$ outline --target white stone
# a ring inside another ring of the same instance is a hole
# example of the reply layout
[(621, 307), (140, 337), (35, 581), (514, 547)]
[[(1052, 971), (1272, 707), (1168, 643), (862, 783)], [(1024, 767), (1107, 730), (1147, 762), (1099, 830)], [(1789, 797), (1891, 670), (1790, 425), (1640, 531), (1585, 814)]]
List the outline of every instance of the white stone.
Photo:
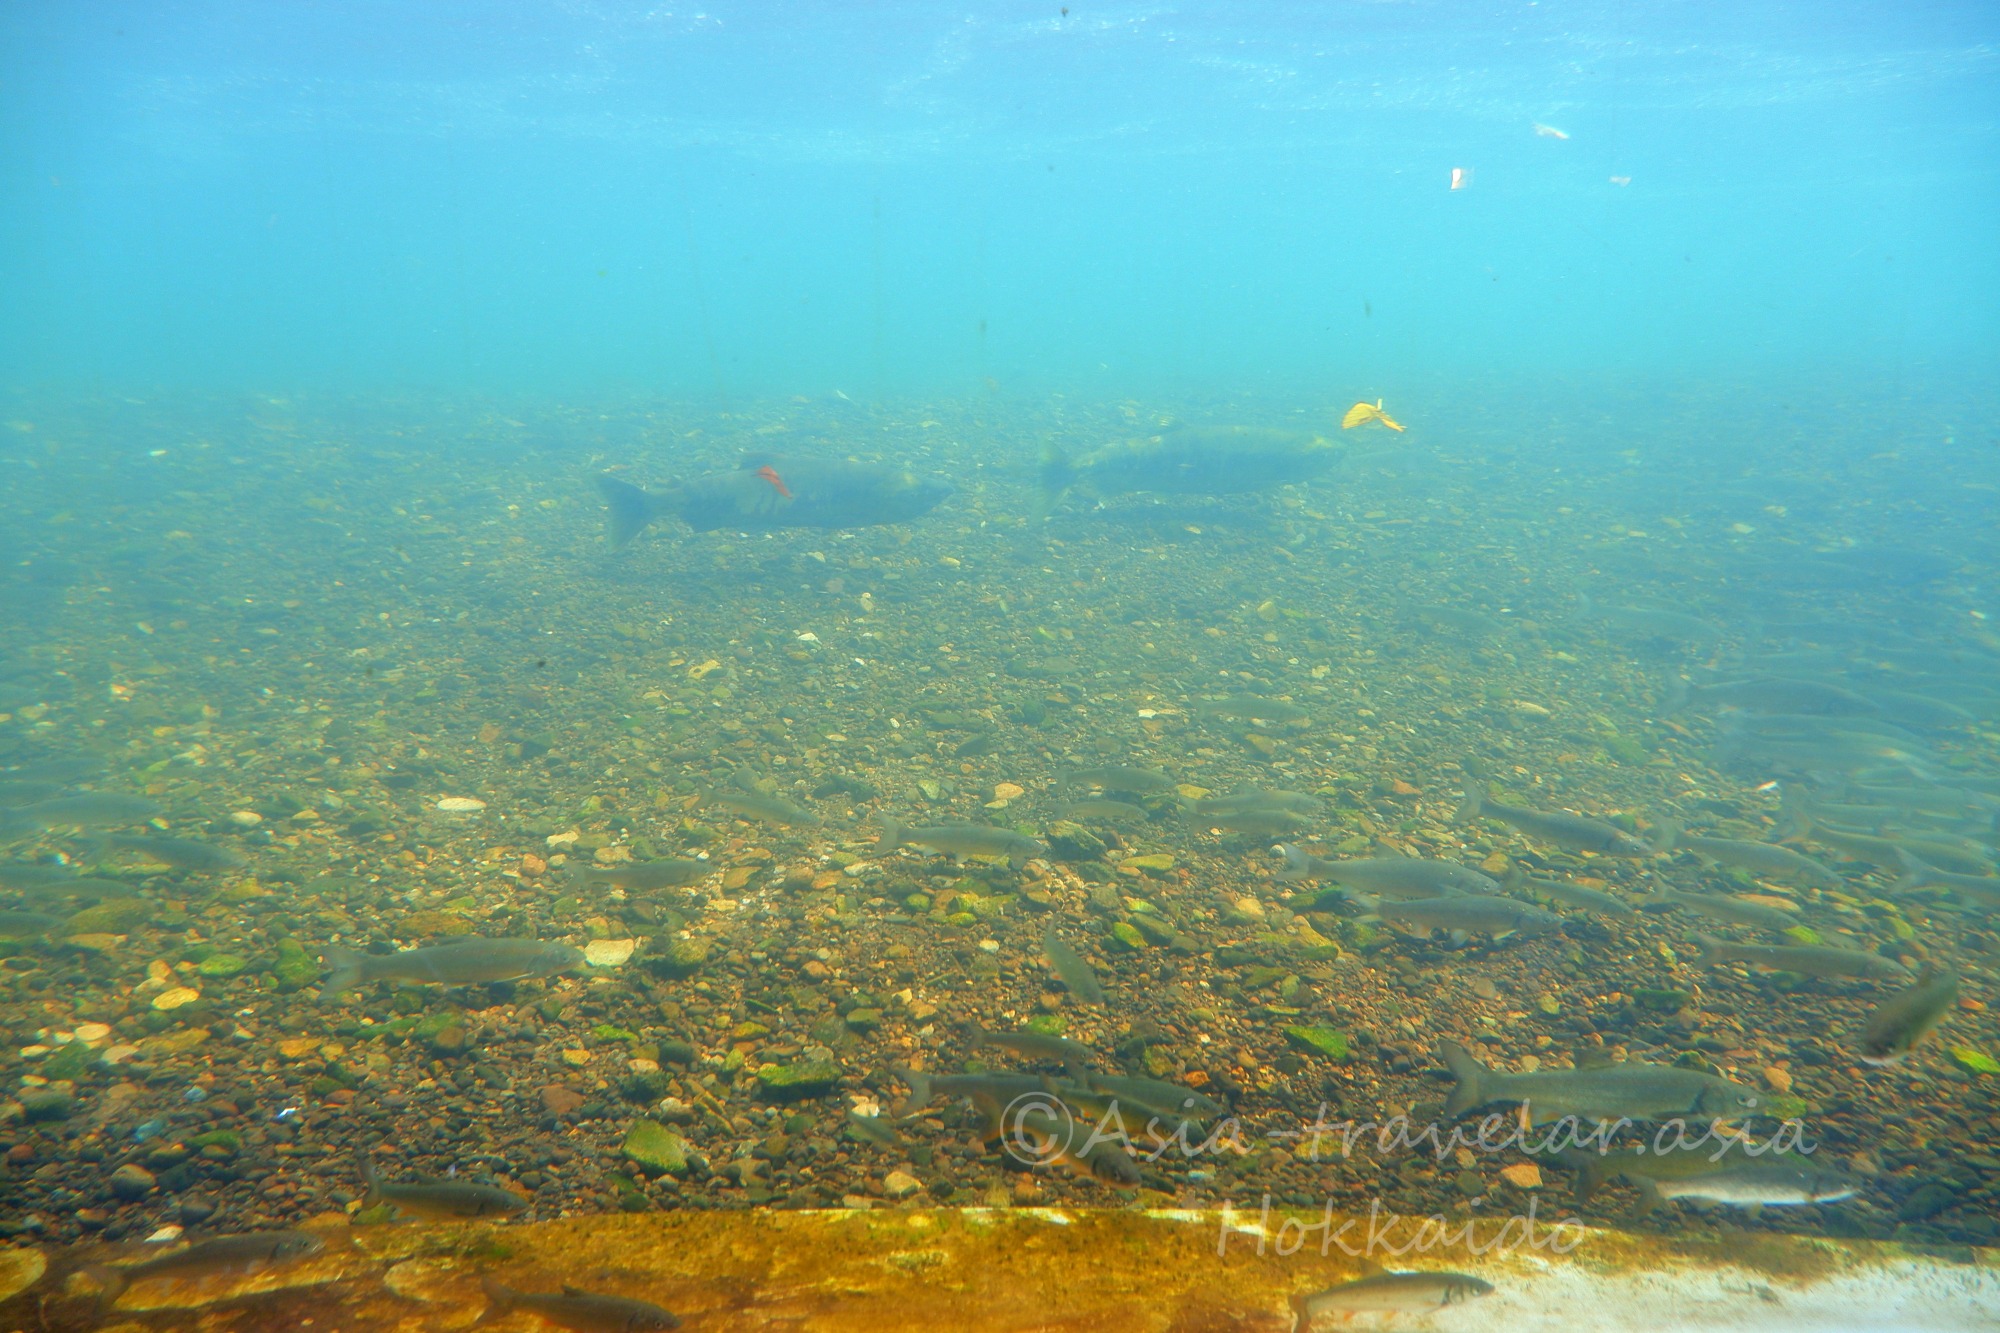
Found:
[(597, 967), (617, 967), (627, 962), (635, 951), (638, 943), (636, 939), (595, 940), (588, 943), (584, 951), (587, 964)]
[(444, 813), (476, 813), (482, 811), (487, 807), (484, 801), (470, 797), (445, 797), (436, 802), (435, 809)]

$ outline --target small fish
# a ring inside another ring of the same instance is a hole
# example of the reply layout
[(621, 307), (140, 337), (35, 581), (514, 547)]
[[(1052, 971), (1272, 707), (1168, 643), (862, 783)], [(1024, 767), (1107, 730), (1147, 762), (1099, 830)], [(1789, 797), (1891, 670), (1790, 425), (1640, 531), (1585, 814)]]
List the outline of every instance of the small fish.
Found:
[(1902, 873), (1896, 887), (1899, 892), (1927, 886), (1948, 887), (1955, 895), (1988, 911), (2000, 911), (2000, 876), (1959, 874), (1945, 871), (1931, 865), (1901, 847), (1897, 851)]
[(1605, 606), (1596, 604), (1587, 595), (1579, 594), (1579, 616), (1601, 623), (1639, 638), (1668, 640), (1702, 646), (1713, 646), (1723, 638), (1721, 626), (1681, 612), (1629, 606)]
[(844, 529), (905, 522), (925, 515), (953, 493), (950, 484), (918, 477), (907, 470), (879, 464), (833, 459), (796, 458), (784, 461), (783, 495), (758, 470), (769, 462), (753, 462), (747, 467), (696, 476), (662, 491), (650, 492), (616, 478), (601, 475), (596, 482), (609, 510), (609, 537), (612, 548), (620, 549), (655, 521), (672, 515), (696, 531), (770, 531), (795, 528)]
[(1709, 685), (1697, 685), (1681, 679), (1675, 682), (1661, 708), (1670, 713), (1689, 707), (1709, 709), (1736, 708), (1755, 712), (1833, 715), (1869, 715), (1882, 711), (1873, 701), (1851, 690), (1824, 682), (1769, 676)]
[(1279, 789), (1252, 789), (1242, 790), (1218, 797), (1206, 798), (1194, 802), (1191, 809), (1199, 815), (1226, 815), (1265, 810), (1282, 810), (1302, 814), (1318, 814), (1324, 811), (1324, 801), (1309, 794)]
[(896, 1146), (900, 1141), (890, 1117), (877, 1114), (865, 1115), (850, 1110), (844, 1122), (852, 1137), (881, 1146)]
[(1390, 924), (1427, 935), (1434, 930), (1447, 930), (1455, 943), (1463, 943), (1473, 933), (1484, 933), (1498, 940), (1517, 934), (1532, 935), (1561, 927), (1559, 916), (1515, 899), (1497, 895), (1479, 894), (1377, 903), (1373, 914)]
[[(304, 1232), (279, 1230), (206, 1238), (131, 1265), (104, 1266), (120, 1287), (149, 1277), (185, 1280), (224, 1275), (244, 1275), (318, 1255), (326, 1248), (321, 1238)], [(137, 1246), (135, 1253), (167, 1248), (159, 1243)]]
[(1455, 894), (1497, 894), (1500, 882), (1480, 872), (1451, 862), (1411, 857), (1394, 857), (1335, 860), (1313, 857), (1294, 845), (1280, 844), (1275, 849), (1285, 858), (1286, 866), (1277, 876), (1285, 881), (1325, 880), (1378, 897), (1420, 899)]
[(1150, 819), (1149, 813), (1142, 807), (1107, 798), (1093, 798), (1068, 802), (1059, 809), (1061, 816), (1076, 822), (1124, 825), (1144, 823)]
[(1707, 862), (1738, 867), (1773, 878), (1799, 881), (1826, 888), (1845, 888), (1845, 881), (1824, 864), (1790, 848), (1756, 841), (1712, 838), (1684, 833), (1678, 821), (1664, 821), (1655, 831), (1653, 849), (1665, 855), (1684, 848)]
[(1699, 934), (1696, 938), (1700, 948), (1698, 961), (1710, 965), (1736, 962), (1813, 977), (1853, 977), (1883, 980), (1906, 980), (1911, 974), (1902, 964), (1880, 954), (1822, 946), (1778, 946), (1738, 944)]
[(88, 829), (111, 828), (142, 823), (158, 815), (162, 807), (148, 799), (117, 793), (89, 792), (54, 798), (2, 812), (20, 827), (56, 828), (75, 827)]
[(1041, 1059), (1063, 1063), (1071, 1076), (1077, 1076), (1096, 1065), (1100, 1058), (1097, 1053), (1079, 1043), (1057, 1036), (1028, 1029), (1019, 1031), (997, 1032), (980, 1029), (975, 1031), (974, 1039), (977, 1044), (1008, 1050), (1026, 1059)]
[(220, 873), (244, 868), (249, 863), (244, 856), (228, 848), (197, 840), (159, 835), (136, 835), (114, 834), (98, 840), (98, 845), (117, 851), (136, 853), (157, 863), (200, 873)]
[(1080, 1078), (1084, 1089), (1096, 1095), (1130, 1103), (1150, 1113), (1164, 1117), (1192, 1116), (1201, 1117), (1220, 1115), (1228, 1109), (1226, 1103), (1200, 1092), (1172, 1083), (1141, 1077), (1109, 1075), (1087, 1072)]
[(482, 1281), (489, 1304), (488, 1314), (504, 1314), (516, 1307), (529, 1310), (550, 1323), (577, 1333), (643, 1333), (679, 1328), (681, 1320), (663, 1307), (636, 1299), (591, 1293), (565, 1283), (560, 1294), (523, 1293), (487, 1275)]
[(1146, 492), (1204, 496), (1240, 494), (1309, 481), (1337, 465), (1343, 451), (1316, 434), (1278, 428), (1190, 425), (1182, 424), (1147, 439), (1110, 444), (1072, 460), (1056, 442), (1045, 444), (1039, 466), (1044, 508), (1053, 507), (1071, 488), (1082, 487), (1100, 497)]
[(1490, 638), (1505, 632), (1508, 627), (1505, 622), (1491, 616), (1461, 608), (1442, 606), (1421, 606), (1413, 609), (1411, 613), (1415, 618), (1436, 629), (1442, 629), (1471, 638)]
[(1619, 1119), (1650, 1120), (1681, 1116), (1735, 1117), (1755, 1113), (1763, 1101), (1757, 1090), (1699, 1070), (1629, 1061), (1606, 1066), (1509, 1074), (1485, 1066), (1455, 1042), (1442, 1042), (1438, 1051), (1457, 1084), (1444, 1109), (1452, 1118), (1490, 1102), (1518, 1102), (1525, 1105), (1533, 1123), (1545, 1123), (1573, 1115), (1588, 1123)]
[[(1016, 1106), (991, 1097), (975, 1096), (975, 1104), (986, 1115), (981, 1137), (989, 1143), (1004, 1136), (1016, 1151), (1024, 1150), (1039, 1164), (1062, 1166), (1075, 1172), (1097, 1176), (1117, 1185), (1134, 1185), (1141, 1180), (1137, 1165), (1114, 1135), (1098, 1135), (1096, 1121), (1042, 1099)], [(1046, 1081), (1042, 1091), (1052, 1091)]]
[(1814, 1165), (1806, 1153), (1769, 1151), (1758, 1157), (1731, 1145), (1720, 1152), (1708, 1144), (1681, 1145), (1664, 1149), (1643, 1143), (1633, 1147), (1598, 1151), (1570, 1148), (1557, 1155), (1578, 1174), (1575, 1193), (1580, 1204), (1606, 1182), (1620, 1179), (1638, 1188), (1641, 1197), (1634, 1221), (1645, 1216), (1666, 1200), (1691, 1200), (1757, 1210), (1769, 1206), (1800, 1206), (1833, 1203), (1854, 1197), (1860, 1192), (1857, 1181), (1830, 1168)]
[(1957, 1004), (1961, 992), (1956, 971), (1930, 967), (1913, 985), (1887, 998), (1871, 1012), (1862, 1034), (1861, 1049), (1863, 1061), (1876, 1066), (1899, 1065)]
[(553, 975), (573, 968), (584, 960), (582, 951), (564, 943), (531, 939), (466, 937), (439, 944), (382, 955), (362, 954), (334, 945), (324, 951), (328, 974), (320, 998), (330, 999), (353, 987), (384, 980), (409, 985), (439, 984), (447, 986), (502, 982)]
[(1899, 867), (1903, 856), (1914, 856), (1935, 867), (1955, 873), (1976, 876), (1991, 873), (1995, 867), (1990, 850), (1969, 840), (1914, 836), (1890, 838), (1842, 831), (1816, 821), (1803, 836), (1854, 858), (1882, 868)]
[(1533, 130), (1536, 136), (1550, 138), (1566, 142), (1571, 136), (1566, 132), (1558, 128), (1545, 124), (1536, 121), (1533, 125)]
[(782, 480), (774, 466), (767, 463), (755, 469), (755, 475), (768, 483), (782, 496), (787, 499), (793, 499), (792, 493)]
[(973, 824), (953, 824), (907, 829), (896, 820), (884, 817), (879, 820), (883, 830), (876, 844), (878, 855), (906, 846), (918, 846), (959, 858), (970, 856), (1005, 858), (1015, 870), (1023, 868), (1030, 858), (1046, 854), (1047, 848), (1043, 843), (1009, 829)]
[(1302, 814), (1289, 810), (1274, 808), (1251, 808), (1226, 813), (1206, 814), (1198, 813), (1196, 817), (1200, 825), (1261, 837), (1296, 835), (1311, 827), (1314, 821)]
[(1213, 700), (1197, 700), (1193, 710), (1195, 716), (1205, 719), (1219, 719), (1249, 721), (1292, 722), (1304, 720), (1311, 716), (1308, 710), (1290, 702), (1245, 695), (1235, 695)]
[(1637, 910), (1621, 898), (1568, 881), (1552, 880), (1529, 876), (1517, 862), (1502, 880), (1502, 888), (1509, 893), (1524, 890), (1536, 898), (1549, 900), (1622, 919), (1632, 919), (1638, 916)]
[(1289, 1300), (1295, 1316), (1292, 1333), (1307, 1333), (1319, 1318), (1330, 1315), (1351, 1316), (1357, 1314), (1406, 1314), (1425, 1315), (1490, 1294), (1495, 1287), (1482, 1279), (1452, 1272), (1389, 1271), (1364, 1258), (1360, 1263), (1361, 1277), (1314, 1294), (1295, 1295)]
[(46, 936), (63, 924), (64, 918), (48, 914), (26, 911), (0, 910), (0, 938), (15, 939), (30, 939)]
[(725, 810), (746, 820), (786, 826), (816, 826), (820, 821), (817, 815), (783, 798), (752, 791), (719, 790), (704, 793), (704, 805)]
[(1528, 836), (1553, 843), (1566, 849), (1634, 857), (1650, 857), (1654, 851), (1645, 841), (1603, 821), (1569, 812), (1544, 812), (1501, 804), (1476, 791), (1465, 792), (1455, 817), (1460, 823), (1483, 817), (1500, 819)]
[(360, 1166), (367, 1191), (363, 1206), (391, 1205), (398, 1216), (443, 1222), (471, 1218), (512, 1216), (527, 1209), (529, 1201), (514, 1192), (497, 1186), (453, 1179), (423, 1179), (401, 1183), (384, 1182), (371, 1159), (363, 1158)]
[(4, 771), (9, 781), (71, 783), (101, 774), (106, 769), (103, 760), (85, 757), (68, 757), (29, 762)]
[(1066, 788), (1083, 787), (1095, 787), (1105, 791), (1119, 791), (1136, 794), (1164, 791), (1174, 786), (1174, 778), (1162, 771), (1122, 766), (1106, 766), (1071, 771), (1062, 775), (1060, 785)]
[(0, 887), (26, 893), (55, 893), (100, 895), (110, 892), (122, 892), (131, 887), (116, 880), (82, 877), (73, 867), (52, 862), (0, 862)]
[(1732, 924), (1747, 925), (1780, 932), (1795, 929), (1801, 922), (1795, 912), (1729, 895), (1697, 893), (1669, 888), (1660, 888), (1647, 900), (1686, 908)]
[(1029, 1074), (992, 1073), (945, 1075), (934, 1075), (926, 1071), (892, 1068), (889, 1073), (907, 1085), (910, 1093), (894, 1112), (897, 1119), (906, 1119), (929, 1106), (940, 1097), (950, 1100), (967, 1099), (993, 1099), (1004, 1105), (1023, 1095), (1046, 1090), (1044, 1081), (1040, 1076)]
[(1057, 976), (1074, 997), (1086, 1003), (1102, 1007), (1106, 1004), (1105, 993), (1093, 969), (1079, 953), (1056, 934), (1052, 927), (1044, 938), (1044, 954)]
[(683, 858), (663, 858), (649, 861), (636, 861), (605, 866), (585, 866), (578, 871), (578, 877), (588, 885), (614, 887), (631, 891), (644, 892), (694, 883), (718, 868), (705, 861)]

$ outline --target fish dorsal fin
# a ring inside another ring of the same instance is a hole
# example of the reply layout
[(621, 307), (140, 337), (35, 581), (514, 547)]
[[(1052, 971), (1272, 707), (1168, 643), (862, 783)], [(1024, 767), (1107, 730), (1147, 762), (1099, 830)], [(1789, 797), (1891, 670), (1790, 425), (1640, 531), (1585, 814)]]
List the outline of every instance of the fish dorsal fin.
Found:
[(571, 1297), (575, 1297), (587, 1294), (584, 1290), (566, 1281), (562, 1286), (563, 1295)]
[(1363, 1257), (1358, 1260), (1361, 1277), (1367, 1278), (1385, 1275), (1388, 1271), (1382, 1265), (1367, 1257)]
[(1573, 1059), (1574, 1066), (1579, 1070), (1595, 1069), (1607, 1067), (1614, 1063), (1609, 1049), (1602, 1046), (1581, 1046), (1574, 1052)]

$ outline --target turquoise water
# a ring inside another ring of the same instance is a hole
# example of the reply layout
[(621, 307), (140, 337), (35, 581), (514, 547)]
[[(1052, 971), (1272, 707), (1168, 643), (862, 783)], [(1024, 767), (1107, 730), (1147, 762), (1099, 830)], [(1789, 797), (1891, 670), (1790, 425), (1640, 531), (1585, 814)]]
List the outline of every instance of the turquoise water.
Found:
[(194, 5), (9, 6), (0, 105), (0, 358), (10, 381), (243, 387), (640, 388), (705, 395), (1007, 391), (1179, 392), (1244, 386), (1390, 393), (1432, 375), (1700, 374), (1828, 367), (1880, 376), (1990, 366), (1996, 340), (1995, 13), (1985, 4), (1685, 4), (991, 5)]

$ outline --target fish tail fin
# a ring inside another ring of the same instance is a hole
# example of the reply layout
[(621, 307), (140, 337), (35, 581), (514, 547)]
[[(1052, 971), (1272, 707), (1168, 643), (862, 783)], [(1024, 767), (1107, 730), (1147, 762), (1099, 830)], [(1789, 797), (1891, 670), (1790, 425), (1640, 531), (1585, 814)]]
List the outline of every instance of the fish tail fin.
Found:
[(1510, 859), (1508, 868), (1500, 880), (1502, 891), (1512, 894), (1518, 893), (1526, 884), (1528, 877), (1525, 868), (1521, 862)]
[(482, 1322), (490, 1316), (504, 1315), (513, 1308), (521, 1293), (489, 1275), (482, 1275), (482, 1289), (488, 1303), (478, 1322)]
[(1676, 676), (1670, 683), (1667, 690), (1660, 703), (1659, 710), (1662, 715), (1669, 715), (1681, 711), (1692, 701), (1693, 695), (1692, 684), (1685, 678)]
[(1285, 859), (1285, 868), (1277, 873), (1276, 878), (1282, 881), (1294, 882), (1310, 878), (1310, 857), (1293, 844), (1278, 844), (1275, 848)]
[(1073, 465), (1060, 446), (1052, 442), (1046, 442), (1041, 450), (1038, 468), (1041, 507), (1044, 514), (1056, 506), (1074, 483), (1076, 473)]
[(905, 833), (904, 826), (895, 818), (883, 816), (878, 819), (882, 831), (878, 837), (875, 849), (879, 854), (895, 850), (903, 845)]
[(1482, 792), (1475, 787), (1462, 792), (1460, 803), (1454, 815), (1454, 821), (1463, 823), (1478, 818), (1483, 810), (1485, 798)]
[(1684, 827), (1681, 820), (1670, 818), (1661, 821), (1655, 828), (1652, 844), (1654, 853), (1663, 855), (1673, 852)]
[(1899, 846), (1895, 849), (1902, 873), (1895, 887), (1899, 892), (1938, 883), (1941, 871)]
[(1449, 1116), (1459, 1116), (1488, 1099), (1483, 1085), (1491, 1070), (1476, 1059), (1463, 1046), (1447, 1040), (1439, 1045), (1439, 1054), (1457, 1084), (1446, 1103), (1445, 1114)]
[(1812, 803), (1808, 789), (1798, 782), (1786, 782), (1780, 784), (1780, 799), (1779, 816), (1772, 833), (1777, 841), (1785, 841), (1802, 837), (1810, 832)]
[(363, 1156), (360, 1160), (360, 1169), (365, 1191), (362, 1207), (374, 1207), (383, 1202), (381, 1177), (371, 1157)]
[(1663, 1200), (1662, 1194), (1657, 1184), (1650, 1178), (1643, 1176), (1637, 1176), (1633, 1178), (1639, 1194), (1638, 1200), (1634, 1208), (1631, 1220), (1636, 1221), (1644, 1219), (1660, 1206)]
[(659, 499), (637, 486), (609, 476), (599, 476), (597, 486), (608, 506), (608, 534), (611, 547), (615, 550), (625, 546), (657, 517), (661, 510)]
[(1714, 964), (1726, 961), (1727, 942), (1713, 936), (1698, 932), (1695, 937), (1699, 952), (1697, 961), (1703, 964)]
[(929, 1076), (924, 1072), (893, 1067), (890, 1072), (908, 1086), (908, 1094), (896, 1111), (897, 1119), (905, 1118), (928, 1106), (934, 1098)]
[(1586, 592), (1578, 591), (1577, 596), (1576, 619), (1587, 619), (1595, 615), (1596, 610), (1594, 602)]
[(1301, 1292), (1290, 1296), (1289, 1303), (1293, 1317), (1291, 1333), (1307, 1333), (1311, 1326), (1310, 1293)]
[(1609, 1179), (1612, 1172), (1612, 1164), (1603, 1150), (1594, 1151), (1577, 1148), (1565, 1148), (1556, 1155), (1561, 1163), (1576, 1173), (1576, 1180), (1573, 1186), (1573, 1196), (1579, 1205), (1587, 1203), (1594, 1193)]
[(129, 1284), (124, 1274), (113, 1265), (101, 1262), (89, 1262), (82, 1265), (77, 1272), (88, 1277), (98, 1288), (94, 1299), (95, 1305), (94, 1316), (102, 1316), (123, 1293)]
[(327, 946), (324, 952), (324, 961), (329, 970), (320, 992), (321, 1002), (330, 1001), (360, 983), (364, 960), (363, 954), (338, 946)]

